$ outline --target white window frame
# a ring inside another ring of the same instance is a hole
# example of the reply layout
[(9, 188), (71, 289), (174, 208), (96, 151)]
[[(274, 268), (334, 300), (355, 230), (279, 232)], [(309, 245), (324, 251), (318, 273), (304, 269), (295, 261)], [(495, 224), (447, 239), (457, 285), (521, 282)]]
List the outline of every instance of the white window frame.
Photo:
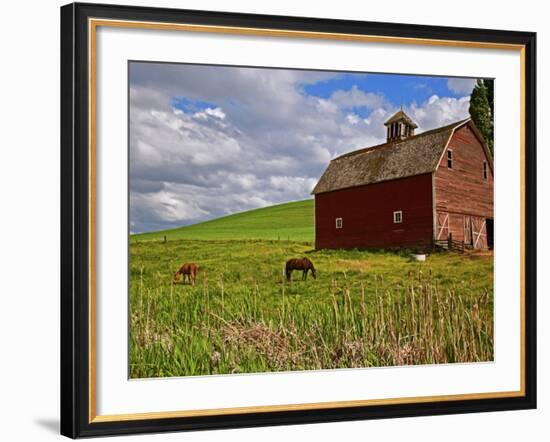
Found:
[[(447, 152), (447, 168), (453, 170), (454, 168), (454, 156), (453, 151), (452, 149), (448, 149)], [(450, 164), (449, 162), (450, 160)]]
[(343, 227), (343, 219), (341, 218), (337, 218), (336, 217), (335, 222), (336, 229), (342, 229)]
[(484, 181), (488, 181), (488, 164), (486, 160), (483, 161), (482, 172)]
[(400, 224), (403, 222), (403, 218), (402, 211), (403, 210), (393, 211), (393, 220), (394, 224)]

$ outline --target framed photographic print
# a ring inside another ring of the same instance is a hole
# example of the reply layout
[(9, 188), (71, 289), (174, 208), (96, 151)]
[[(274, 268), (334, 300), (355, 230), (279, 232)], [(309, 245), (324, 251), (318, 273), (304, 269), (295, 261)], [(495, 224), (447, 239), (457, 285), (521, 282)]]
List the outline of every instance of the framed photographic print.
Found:
[(61, 433), (73, 437), (288, 424), (535, 408), (536, 404), (536, 246), (535, 33), (105, 5), (71, 4), (61, 8), (61, 196), (62, 200), (61, 263)]

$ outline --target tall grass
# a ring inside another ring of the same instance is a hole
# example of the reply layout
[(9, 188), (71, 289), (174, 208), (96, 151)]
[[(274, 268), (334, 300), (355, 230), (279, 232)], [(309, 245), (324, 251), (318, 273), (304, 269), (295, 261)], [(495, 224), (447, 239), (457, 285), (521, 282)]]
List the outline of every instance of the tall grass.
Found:
[[(364, 254), (362, 256), (376, 268), (376, 260), (385, 271), (385, 261), (395, 260), (395, 272), (336, 271), (324, 267), (335, 260), (334, 252), (317, 255), (319, 280), (296, 280), (289, 283), (282, 276), (279, 266), (266, 266), (262, 270), (241, 265), (213, 265), (201, 273), (196, 287), (174, 284), (144, 259), (139, 267), (135, 265), (131, 284), (131, 329), (130, 369), (132, 378), (489, 361), (493, 358), (493, 300), (490, 280), (483, 288), (474, 284), (477, 280), (464, 281), (464, 274), (457, 273), (457, 279), (393, 254)], [(337, 252), (344, 268), (357, 265), (359, 252)], [(473, 264), (466, 261), (469, 258), (434, 257), (435, 268), (463, 258), (465, 268)], [(481, 279), (492, 266), (486, 259), (473, 266)], [(234, 251), (228, 244), (226, 256)], [(245, 255), (254, 255), (252, 247)]]

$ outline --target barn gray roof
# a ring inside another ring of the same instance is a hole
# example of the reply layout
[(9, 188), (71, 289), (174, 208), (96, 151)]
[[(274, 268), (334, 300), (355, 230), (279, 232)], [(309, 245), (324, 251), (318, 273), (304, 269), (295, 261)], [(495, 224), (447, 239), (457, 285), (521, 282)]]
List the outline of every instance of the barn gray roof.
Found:
[(449, 140), (455, 129), (464, 124), (470, 122), (470, 118), (453, 123), (449, 125), (415, 135), (402, 140), (398, 140), (367, 148), (360, 149), (340, 156), (332, 160), (313, 190), (311, 194), (317, 194), (345, 188), (360, 186), (390, 180), (434, 172)]

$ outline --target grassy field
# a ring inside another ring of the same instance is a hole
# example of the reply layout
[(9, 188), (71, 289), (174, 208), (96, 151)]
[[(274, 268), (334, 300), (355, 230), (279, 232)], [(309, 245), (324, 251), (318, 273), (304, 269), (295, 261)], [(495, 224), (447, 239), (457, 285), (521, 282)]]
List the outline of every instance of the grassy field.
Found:
[[(130, 251), (130, 374), (132, 378), (197, 375), (455, 362), (489, 361), (493, 359), (493, 260), (491, 254), (470, 254), (438, 253), (430, 255), (425, 263), (413, 261), (406, 252), (364, 251), (355, 250), (314, 251), (310, 241), (289, 240), (279, 233), (284, 226), (298, 238), (311, 228), (312, 204), (308, 201), (254, 211), (164, 233), (132, 236)], [(288, 257), (309, 257), (317, 268), (317, 279), (301, 280), (301, 274), (295, 272), (291, 284), (283, 279), (283, 266)], [(173, 282), (173, 274), (182, 262), (197, 262), (200, 266), (196, 286)], [(240, 228), (264, 238), (252, 240), (238, 237)], [(306, 221), (288, 224), (290, 216)]]
[(305, 241), (313, 241), (313, 200), (305, 200), (296, 202), (286, 203), (235, 214), (201, 223), (170, 230), (135, 235), (131, 238), (140, 240), (163, 239), (165, 235), (168, 240), (176, 239), (211, 240), (217, 239), (230, 240), (255, 239)]

